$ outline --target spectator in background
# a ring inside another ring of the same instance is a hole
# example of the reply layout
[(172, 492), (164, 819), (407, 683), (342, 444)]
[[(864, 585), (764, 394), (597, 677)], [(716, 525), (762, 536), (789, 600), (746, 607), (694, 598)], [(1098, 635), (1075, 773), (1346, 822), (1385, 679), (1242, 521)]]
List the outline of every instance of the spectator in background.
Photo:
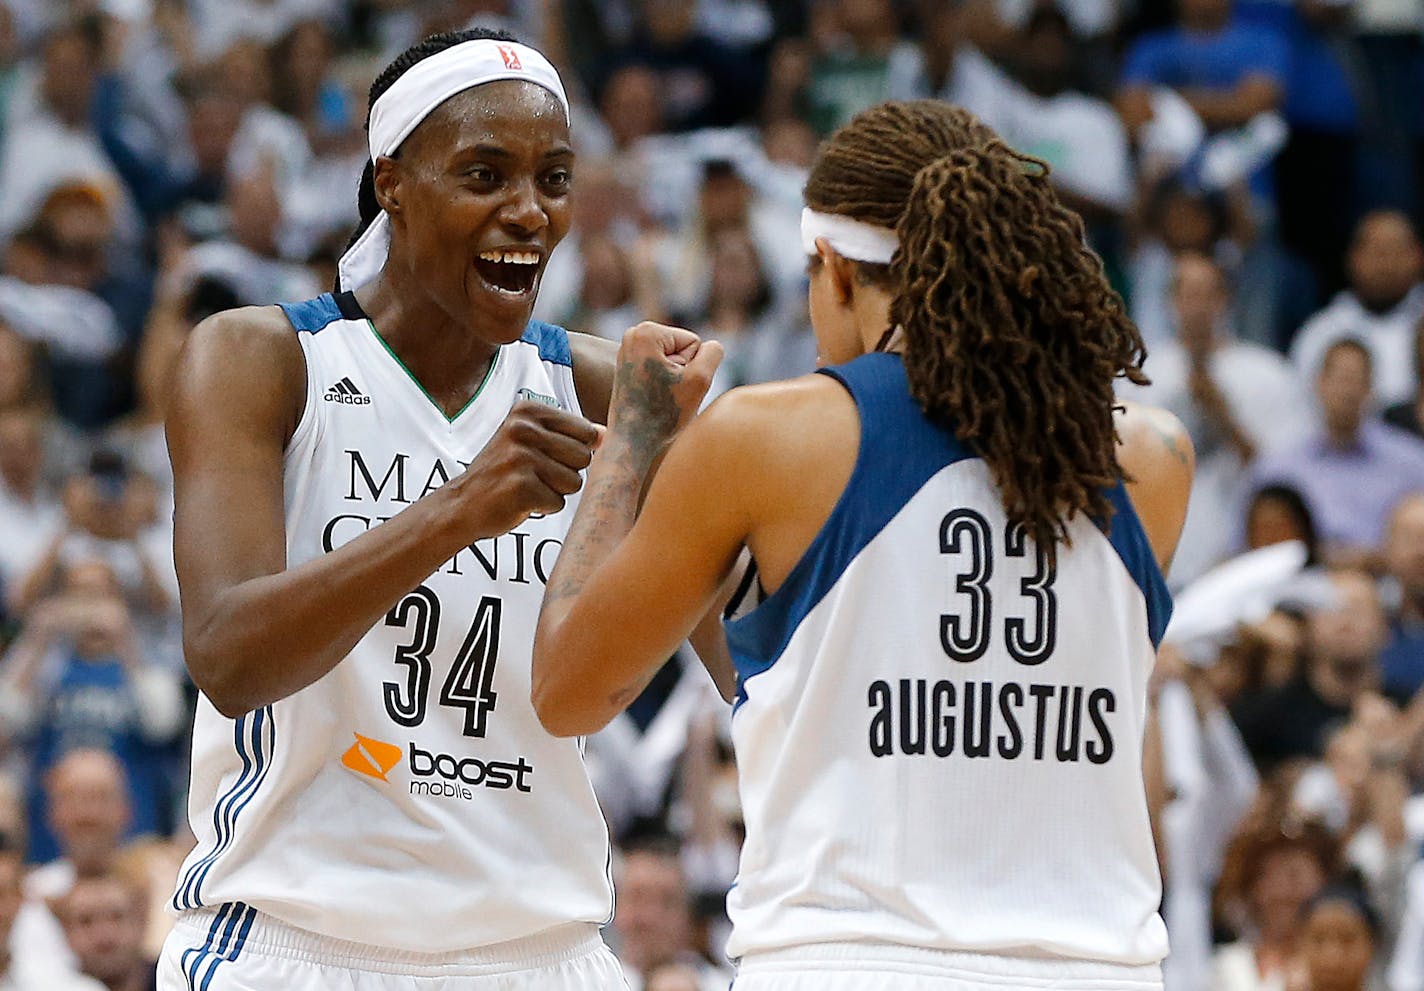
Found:
[(73, 974), (44, 947), (11, 939), (12, 933), (23, 902), (23, 857), (12, 836), (0, 836), (0, 989), (7, 991), (104, 991), (103, 986), (89, 979)]
[(1091, 229), (1106, 234), (1103, 226), (1124, 216), (1134, 199), (1134, 184), (1126, 132), (1112, 105), (1083, 91), (1070, 23), (1061, 9), (1051, 5), (1038, 7), (1015, 36), (1010, 64), (1021, 87), (1006, 80), (984, 106), (966, 105), (1017, 149), (1047, 161), (1052, 169), (1050, 177), (1063, 202), (1080, 213)]
[(1402, 499), (1395, 508), (1387, 529), (1384, 556), (1387, 573), (1396, 586), (1397, 602), (1391, 612), (1389, 623), (1389, 639), (1381, 655), (1383, 685), (1387, 694), (1404, 704), (1424, 687), (1424, 489)]
[(157, 991), (156, 960), (145, 958), (142, 943), (146, 922), (146, 895), (141, 886), (118, 873), (79, 878), (56, 903), (56, 913), (63, 927), (66, 938), (79, 963), (81, 972), (103, 984), (107, 991)]
[(1231, 929), (1237, 933), (1237, 940), (1221, 947), (1214, 957), (1211, 991), (1283, 991), (1299, 980), (1298, 954), (1302, 933), (1304, 908), (1336, 872), (1340, 853), (1335, 840), (1317, 826), (1289, 835), (1273, 829), (1241, 833), (1228, 853), (1219, 895), (1220, 905)]
[(1116, 104), (1130, 132), (1135, 136), (1155, 118), (1153, 88), (1167, 88), (1182, 99), (1210, 134), (1243, 127), (1259, 115), (1276, 111), (1282, 106), (1288, 69), (1288, 54), (1282, 39), (1272, 30), (1233, 18), (1233, 0), (1179, 0), (1177, 25), (1168, 30), (1146, 34), (1135, 41), (1127, 51)]
[(1401, 497), (1424, 489), (1424, 441), (1387, 425), (1367, 413), (1371, 402), (1372, 360), (1367, 347), (1352, 337), (1336, 341), (1326, 349), (1316, 380), (1321, 419), (1317, 430), (1300, 441), (1262, 457), (1253, 468), (1253, 485), (1283, 482), (1301, 491), (1321, 534), (1326, 560), (1377, 569), (1386, 520)]
[(895, 61), (887, 83), (886, 98), (895, 100), (938, 99), (959, 104), (987, 119), (993, 117), (992, 109), (1009, 81), (1008, 77), (967, 39), (969, 4), (966, 0), (920, 0), (920, 29), (914, 33), (918, 45), (905, 49)]
[(1371, 986), (1376, 950), (1382, 938), (1380, 922), (1364, 893), (1352, 886), (1334, 885), (1319, 892), (1304, 909), (1301, 937), (1301, 961), (1309, 991), (1366, 991)]
[(619, 958), (634, 991), (646, 991), (645, 978), (668, 964), (681, 963), (697, 973), (699, 991), (724, 991), (732, 978), (727, 969), (711, 965), (695, 945), (688, 894), (677, 842), (669, 839), (651, 838), (627, 843), (617, 882), (619, 904), (612, 926)]
[(773, 56), (764, 112), (768, 120), (790, 115), (803, 117), (821, 137), (829, 134), (861, 111), (890, 98), (900, 81), (913, 78), (921, 61), (916, 47), (901, 38), (896, 10), (891, 0), (829, 0), (812, 8), (812, 15), (822, 21), (808, 43), (796, 38), (784, 42)]
[(24, 578), (38, 562), (45, 549), (47, 537), (61, 521), (63, 512), (57, 495), (49, 488), (44, 477), (43, 414), (33, 407), (16, 407), (6, 410), (0, 408), (0, 592), (17, 594)]
[(1172, 293), (1174, 335), (1172, 342), (1151, 350), (1145, 368), (1152, 385), (1131, 391), (1132, 398), (1168, 409), (1185, 424), (1197, 453), (1197, 470), (1181, 542), (1169, 576), (1175, 588), (1186, 584), (1223, 559), (1232, 548), (1233, 536), (1221, 522), (1233, 516), (1245, 497), (1246, 471), (1260, 452), (1295, 439), (1307, 421), (1296, 378), (1287, 362), (1276, 352), (1237, 339), (1231, 324), (1231, 288), (1220, 265), (1205, 255), (1187, 252), (1178, 255)]
[(613, 53), (608, 73), (628, 65), (644, 66), (656, 76), (663, 120), (668, 131), (685, 132), (704, 127), (726, 127), (742, 122), (755, 104), (758, 87), (756, 63), (700, 32), (696, 20), (696, 5), (682, 0), (635, 0), (638, 22), (631, 43)]
[(1415, 390), (1413, 396), (1385, 409), (1383, 416), (1385, 422), (1424, 439), (1424, 312), (1420, 317), (1415, 326), (1413, 338), (1413, 360), (1415, 375)]
[(1380, 404), (1387, 405), (1409, 401), (1419, 385), (1414, 356), (1416, 326), (1424, 317), (1424, 247), (1409, 217), (1398, 211), (1377, 211), (1362, 218), (1349, 245), (1347, 264), (1350, 289), (1342, 292), (1303, 325), (1291, 346), (1291, 358), (1304, 382), (1316, 377), (1327, 348), (1343, 338), (1359, 340), (1369, 352), (1376, 379), (1373, 390)]
[(576, 304), (559, 321), (572, 329), (620, 342), (624, 333), (642, 319), (657, 319), (661, 309), (657, 283), (657, 272), (645, 246), (627, 252), (608, 234), (597, 234), (581, 238), (578, 246), (583, 267)]
[(45, 40), (38, 75), (31, 85), (16, 86), (8, 106), (4, 146), (0, 153), (0, 232), (11, 235), (33, 215), (51, 188), (70, 179), (94, 184), (115, 202), (126, 241), (134, 239), (136, 218), (131, 205), (123, 201), (124, 188), (114, 165), (105, 152), (91, 116), (97, 80), (106, 58), (104, 22), (99, 14), (86, 14), (53, 29)]
[(1374, 582), (1363, 572), (1341, 570), (1330, 574), (1330, 601), (1316, 605), (1307, 612), (1303, 668), (1290, 683), (1241, 700), (1233, 713), (1249, 751), (1262, 770), (1269, 770), (1286, 761), (1302, 757), (1317, 759), (1323, 756), (1331, 724), (1348, 721), (1356, 703), (1380, 684), (1379, 656), (1386, 639), (1385, 615)]
[(1254, 491), (1249, 501), (1245, 518), (1245, 545), (1247, 550), (1255, 550), (1286, 541), (1300, 541), (1307, 549), (1306, 566), (1319, 565), (1319, 541), (1313, 519), (1303, 498), (1297, 490), (1285, 485), (1268, 485)]
[[(3, 722), (6, 739), (25, 742), (32, 769), (30, 839), (33, 858), (50, 859), (64, 845), (62, 823), (55, 822), (53, 835), (42, 812), (46, 802), (43, 784), (73, 749), (95, 748), (119, 762), (137, 833), (156, 833), (169, 818), (170, 786), (165, 745), (173, 743), (185, 716), (180, 686), (172, 672), (140, 655), (130, 612), (101, 565), (90, 569), (103, 577), (83, 579), (93, 587), (79, 588), (77, 578), (64, 598), (50, 599), (35, 608), (5, 658)], [(50, 781), (62, 784), (68, 779), (62, 773)]]

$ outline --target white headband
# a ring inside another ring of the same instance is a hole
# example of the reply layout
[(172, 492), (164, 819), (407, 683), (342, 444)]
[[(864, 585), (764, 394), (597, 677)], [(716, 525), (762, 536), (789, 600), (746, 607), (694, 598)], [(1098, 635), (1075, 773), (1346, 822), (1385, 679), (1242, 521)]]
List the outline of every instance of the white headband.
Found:
[[(476, 38), (453, 46), (421, 60), (400, 76), (371, 106), (368, 139), (371, 162), (394, 153), (408, 136), (434, 109), (459, 92), (490, 82), (513, 79), (531, 82), (551, 92), (559, 101), (569, 121), (569, 102), (556, 69), (542, 54), (523, 44)], [(354, 290), (374, 278), (385, 264), (390, 242), (389, 219), (383, 210), (354, 244), (343, 254), (338, 266), (339, 284), (343, 290)]]
[(869, 263), (888, 264), (900, 244), (894, 231), (841, 215), (821, 213), (805, 207), (801, 217), (801, 235), (803, 248), (807, 255), (817, 254), (816, 243), (817, 238), (825, 238), (833, 249), (844, 258)]

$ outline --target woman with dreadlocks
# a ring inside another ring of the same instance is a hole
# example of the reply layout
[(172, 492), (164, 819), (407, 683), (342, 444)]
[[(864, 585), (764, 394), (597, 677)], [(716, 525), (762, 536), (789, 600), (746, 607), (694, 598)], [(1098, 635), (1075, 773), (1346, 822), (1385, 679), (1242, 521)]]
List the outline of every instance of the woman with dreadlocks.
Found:
[[(674, 346), (667, 329), (643, 324), (623, 339), (608, 426), (545, 601), (534, 651), (534, 707), (551, 733), (592, 733), (622, 707), (711, 601), (746, 549), (764, 600), (726, 628), (739, 676), (732, 722), (746, 832), (738, 882), (728, 897), (738, 991), (959, 991), (971, 988), (1158, 989), (1166, 939), (1141, 763), (1148, 673), (1171, 606), (1161, 574), (1178, 538), (1191, 477), (1191, 451), (1179, 422), (1150, 408), (1114, 409), (1114, 379), (1142, 380), (1143, 346), (1074, 216), (1056, 198), (1042, 163), (1012, 151), (962, 109), (924, 101), (868, 109), (831, 138), (810, 171), (803, 228), (822, 375), (730, 392), (693, 421), (703, 370), (662, 357)], [(668, 452), (634, 522), (647, 470), (687, 420)]]
[(565, 501), (579, 489), (612, 389), (613, 346), (529, 320), (542, 270), (569, 225), (570, 151), (567, 101), (557, 73), (541, 54), (501, 34), (465, 32), (431, 37), (398, 57), (372, 85), (368, 127), (371, 156), (360, 191), (362, 226), (341, 263), (339, 291), (298, 304), (223, 312), (195, 328), (182, 359), (167, 430), (176, 483), (175, 540), (187, 664), (201, 693), (195, 722), (190, 814), (198, 842), (182, 871), (172, 907), (180, 916), (161, 961), (163, 991), (323, 991), (327, 989), (610, 991), (627, 987), (598, 930), (612, 913), (608, 838), (576, 741), (549, 737), (529, 706), (531, 641), (544, 584), (571, 517)]

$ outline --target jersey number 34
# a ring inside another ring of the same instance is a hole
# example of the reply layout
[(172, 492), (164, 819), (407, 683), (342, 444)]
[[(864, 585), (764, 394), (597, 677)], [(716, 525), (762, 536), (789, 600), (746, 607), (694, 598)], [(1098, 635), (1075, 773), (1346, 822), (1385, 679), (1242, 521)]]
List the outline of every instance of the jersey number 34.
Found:
[[(402, 599), (385, 616), (385, 626), (404, 628), (410, 633), (409, 642), (396, 648), (394, 661), (407, 669), (404, 683), (387, 681), (383, 686), (385, 707), (392, 720), (403, 727), (419, 726), (426, 718), (432, 674), (430, 655), (436, 644), (441, 614), (440, 601), (434, 592), (423, 584)], [(438, 699), (441, 705), (465, 710), (463, 734), (472, 737), (485, 737), (488, 714), (496, 707), (497, 695), (492, 689), (500, 636), (501, 599), (484, 595), (476, 608), (473, 621), (446, 677)]]

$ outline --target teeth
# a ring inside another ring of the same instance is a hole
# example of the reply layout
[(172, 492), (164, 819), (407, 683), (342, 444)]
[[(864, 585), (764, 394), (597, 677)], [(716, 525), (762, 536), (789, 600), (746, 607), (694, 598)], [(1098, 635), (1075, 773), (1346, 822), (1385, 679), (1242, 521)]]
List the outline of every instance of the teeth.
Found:
[(493, 262), (500, 262), (508, 264), (531, 265), (539, 265), (540, 255), (536, 252), (508, 251), (489, 251), (481, 252), (479, 256), (482, 260)]

